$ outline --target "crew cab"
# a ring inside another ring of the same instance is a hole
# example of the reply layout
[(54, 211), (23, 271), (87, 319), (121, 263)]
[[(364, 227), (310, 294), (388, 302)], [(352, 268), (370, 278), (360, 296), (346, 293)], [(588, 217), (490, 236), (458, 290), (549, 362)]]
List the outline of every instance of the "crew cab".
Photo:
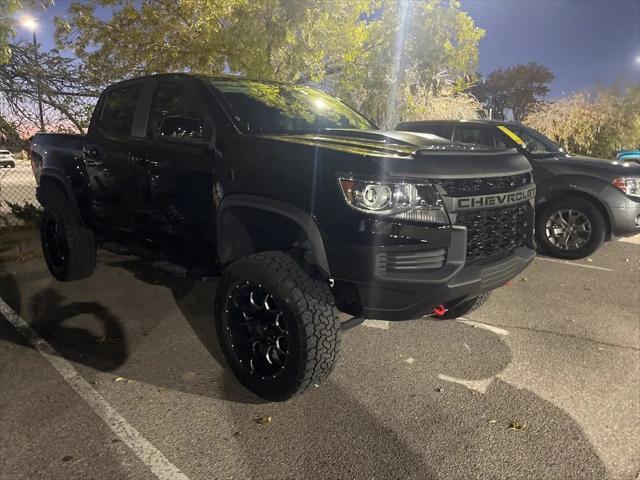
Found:
[[(37, 198), (45, 208), (40, 228), (45, 259), (53, 276), (62, 282), (90, 277), (96, 265), (96, 250), (100, 247), (173, 263), (195, 277), (219, 275), (214, 319), (220, 345), (231, 370), (248, 389), (269, 400), (284, 400), (327, 377), (336, 360), (341, 330), (369, 318), (404, 320), (435, 314), (452, 319), (479, 307), (493, 291), (522, 271), (533, 260), (533, 199), (536, 194), (529, 162), (515, 150), (456, 144), (432, 135), (377, 130), (369, 121), (336, 98), (308, 87), (230, 77), (165, 74), (124, 81), (106, 88), (96, 105), (87, 135), (37, 134), (32, 143), (32, 160), (37, 182)], [(341, 324), (339, 311), (352, 316)]]
[(536, 238), (541, 251), (559, 258), (577, 259), (592, 255), (605, 240), (640, 233), (640, 165), (622, 160), (609, 160), (571, 155), (536, 130), (513, 122), (482, 120), (467, 121), (427, 121), (405, 122), (396, 126), (397, 130), (430, 133), (455, 141), (501, 148), (515, 148), (531, 161), (537, 189), (536, 206)]

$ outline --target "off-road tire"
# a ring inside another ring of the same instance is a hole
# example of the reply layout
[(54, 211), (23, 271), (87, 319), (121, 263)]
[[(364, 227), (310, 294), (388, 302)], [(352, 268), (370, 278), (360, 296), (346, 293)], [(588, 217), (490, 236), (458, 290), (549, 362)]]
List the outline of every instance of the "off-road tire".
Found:
[(478, 309), (487, 301), (490, 296), (492, 292), (487, 292), (464, 302), (446, 311), (443, 315), (437, 318), (450, 320), (458, 318), (468, 314)]
[[(541, 211), (537, 212), (535, 224), (535, 233), (539, 251), (554, 257), (566, 259), (580, 259), (588, 256), (595, 252), (605, 240), (607, 229), (606, 223), (600, 210), (591, 202), (585, 199), (577, 197), (570, 197), (551, 201), (542, 208)], [(584, 245), (579, 248), (572, 250), (564, 250), (552, 244), (547, 237), (546, 225), (550, 217), (556, 212), (569, 209), (579, 212), (589, 220), (591, 227), (591, 233)]]
[[(237, 378), (246, 388), (262, 398), (273, 401), (282, 401), (304, 392), (307, 388), (324, 380), (332, 370), (338, 355), (340, 339), (340, 324), (334, 298), (327, 282), (319, 280), (304, 272), (300, 265), (289, 255), (283, 252), (273, 251), (249, 255), (233, 263), (225, 270), (216, 294), (216, 329), (222, 351), (229, 366)], [(231, 319), (227, 312), (233, 290), (243, 283), (251, 282), (259, 285), (285, 305), (288, 310), (291, 326), (287, 360), (276, 375), (263, 377), (250, 369), (246, 362), (242, 363), (231, 342), (228, 323)]]
[[(96, 240), (93, 231), (82, 226), (71, 204), (64, 198), (59, 195), (53, 197), (45, 204), (43, 214), (40, 221), (41, 239), (44, 257), (51, 274), (58, 280), (64, 282), (78, 280), (90, 277), (95, 270), (97, 250)], [(51, 222), (55, 222), (64, 244), (61, 248), (64, 252), (64, 258), (54, 258), (55, 253), (49, 246), (47, 239), (47, 228), (51, 228)]]

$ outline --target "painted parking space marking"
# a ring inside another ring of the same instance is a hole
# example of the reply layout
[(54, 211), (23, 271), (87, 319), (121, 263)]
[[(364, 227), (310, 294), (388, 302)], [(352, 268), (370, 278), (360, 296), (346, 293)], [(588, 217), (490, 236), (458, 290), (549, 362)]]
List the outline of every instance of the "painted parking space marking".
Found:
[(480, 380), (468, 380), (460, 379), (442, 374), (438, 374), (437, 378), (445, 381), (459, 384), (464, 386), (471, 390), (476, 391), (480, 393), (485, 394), (489, 387), (493, 381), (493, 377)]
[(540, 260), (559, 264), (568, 265), (572, 266), (603, 271), (614, 272), (614, 270), (609, 268), (602, 267), (591, 265), (587, 265), (573, 262), (565, 260), (560, 260), (544, 257), (537, 256), (535, 260)]
[(640, 235), (634, 235), (636, 236), (618, 238), (618, 241), (631, 244), (640, 245)]
[(381, 329), (388, 330), (390, 322), (389, 321), (379, 320), (364, 320), (366, 321), (362, 324), (365, 326), (372, 328), (376, 328)]
[(104, 422), (122, 442), (126, 444), (144, 465), (160, 480), (190, 480), (174, 465), (155, 447), (107, 402), (107, 400), (80, 375), (70, 362), (65, 359), (45, 340), (32, 330), (26, 321), (22, 318), (0, 298), (0, 314), (22, 335), (26, 338), (36, 351), (41, 354), (84, 401)]
[(479, 328), (490, 331), (499, 335), (506, 336), (510, 333), (507, 330), (487, 324), (467, 319), (463, 317), (460, 317), (457, 322), (465, 324), (471, 326), (475, 328)]

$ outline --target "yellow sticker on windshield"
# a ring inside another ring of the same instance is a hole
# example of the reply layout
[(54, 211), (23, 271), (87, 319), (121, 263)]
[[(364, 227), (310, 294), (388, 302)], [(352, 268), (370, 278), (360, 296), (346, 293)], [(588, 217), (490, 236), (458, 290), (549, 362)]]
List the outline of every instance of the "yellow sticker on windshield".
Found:
[(505, 126), (499, 125), (497, 128), (499, 129), (519, 145), (523, 147), (525, 146), (525, 142), (517, 135), (508, 128)]

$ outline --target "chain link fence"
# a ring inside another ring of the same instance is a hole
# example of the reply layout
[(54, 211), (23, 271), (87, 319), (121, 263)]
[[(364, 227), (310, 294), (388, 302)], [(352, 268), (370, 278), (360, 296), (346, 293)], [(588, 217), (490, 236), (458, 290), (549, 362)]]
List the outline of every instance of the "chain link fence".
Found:
[(23, 206), (29, 204), (38, 205), (35, 195), (36, 191), (36, 182), (32, 170), (30, 160), (25, 152), (12, 153), (13, 159), (15, 166), (0, 164), (0, 215), (12, 213), (8, 203), (17, 204)]

